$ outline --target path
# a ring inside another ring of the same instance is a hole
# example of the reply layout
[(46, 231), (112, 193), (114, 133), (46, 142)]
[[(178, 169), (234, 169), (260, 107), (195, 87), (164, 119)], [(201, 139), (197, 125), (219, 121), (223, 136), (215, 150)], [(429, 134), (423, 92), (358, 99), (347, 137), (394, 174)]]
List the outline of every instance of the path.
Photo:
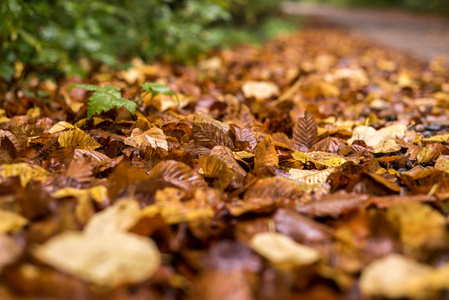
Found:
[(443, 55), (449, 63), (449, 20), (444, 18), (413, 13), (383, 10), (367, 9), (338, 8), (329, 6), (306, 3), (294, 2), (285, 2), (283, 9), (284, 11), (291, 14), (297, 14), (324, 22), (343, 26), (350, 30), (352, 34), (362, 35), (380, 44), (406, 52), (415, 57), (422, 60), (429, 61), (438, 55)]

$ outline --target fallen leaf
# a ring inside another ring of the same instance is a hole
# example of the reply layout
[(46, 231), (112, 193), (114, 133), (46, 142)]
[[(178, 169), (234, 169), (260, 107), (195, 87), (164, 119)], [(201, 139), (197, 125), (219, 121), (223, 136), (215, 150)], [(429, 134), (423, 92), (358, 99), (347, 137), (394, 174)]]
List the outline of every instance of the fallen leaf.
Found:
[(74, 129), (76, 130), (70, 130), (62, 132), (58, 137), (58, 141), (61, 147), (69, 147), (87, 150), (94, 150), (102, 146), (99, 144), (86, 133), (83, 131)]
[(83, 234), (79, 232), (66, 232), (54, 237), (41, 246), (37, 247), (33, 253), (39, 260), (52, 266), (57, 269), (83, 280), (93, 283), (97, 285), (112, 288), (122, 284), (131, 283), (137, 283), (145, 280), (151, 277), (159, 266), (161, 259), (160, 254), (156, 246), (152, 240), (146, 237), (142, 237), (132, 234), (127, 234), (115, 232), (110, 232), (107, 234), (96, 235)]
[(360, 290), (365, 297), (407, 298), (416, 299), (423, 299), (430, 297), (431, 293), (426, 288), (426, 279), (432, 273), (432, 268), (400, 255), (396, 254), (391, 254), (369, 264), (362, 272), (360, 280)]
[(293, 142), (297, 149), (303, 152), (307, 152), (317, 141), (318, 134), (317, 130), (317, 126), (313, 115), (306, 110), (303, 117), (299, 117), (293, 130)]
[(18, 230), (25, 226), (28, 222), (26, 218), (25, 218), (19, 214), (14, 212), (1, 209), (0, 210), (0, 234), (3, 234), (13, 232)]
[(321, 258), (318, 252), (312, 248), (302, 245), (283, 235), (278, 233), (267, 233), (260, 233), (253, 236), (250, 242), (251, 248), (274, 264), (296, 266), (310, 265), (316, 262)]
[(243, 84), (242, 89), (243, 92), (245, 97), (248, 98), (253, 97), (257, 99), (261, 99), (261, 100), (270, 98), (279, 94), (279, 89), (275, 84), (267, 82), (248, 81)]

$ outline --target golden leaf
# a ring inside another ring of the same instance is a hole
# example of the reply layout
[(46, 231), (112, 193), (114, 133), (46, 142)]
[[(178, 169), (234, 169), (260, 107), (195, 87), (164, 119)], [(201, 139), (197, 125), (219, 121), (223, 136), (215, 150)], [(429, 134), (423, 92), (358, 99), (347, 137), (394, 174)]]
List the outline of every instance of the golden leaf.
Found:
[(276, 264), (291, 266), (300, 266), (313, 264), (320, 259), (319, 253), (314, 249), (304, 245), (297, 243), (288, 237), (278, 233), (264, 232), (266, 233), (259, 233), (253, 236), (250, 242), (250, 245), (252, 249), (273, 263)]
[(131, 283), (137, 283), (147, 279), (152, 276), (160, 264), (161, 259), (160, 254), (154, 242), (147, 237), (142, 237), (132, 234), (128, 234), (113, 232), (101, 235), (97, 234), (93, 235), (83, 234), (79, 232), (66, 232), (54, 237), (41, 246), (36, 249), (33, 254), (40, 260), (56, 268), (77, 278), (102, 286), (112, 288), (122, 284)]
[(137, 128), (133, 129), (132, 134), (131, 132), (131, 137), (126, 138), (124, 142), (126, 146), (129, 145), (135, 147), (140, 147), (142, 144), (147, 143), (154, 149), (161, 148), (168, 151), (168, 145), (165, 134), (160, 128), (156, 127), (152, 127), (152, 128), (144, 132)]
[(61, 147), (70, 147), (79, 149), (90, 150), (94, 150), (102, 146), (96, 142), (93, 138), (83, 131), (74, 129), (76, 130), (71, 130), (63, 132), (58, 136), (58, 141)]
[(426, 144), (435, 143), (445, 143), (447, 142), (449, 138), (449, 134), (445, 134), (447, 135), (436, 135), (429, 138), (422, 138), (421, 141)]
[(78, 201), (77, 205), (75, 209), (75, 214), (78, 220), (82, 224), (86, 224), (89, 220), (95, 213), (95, 209), (91, 201), (91, 199), (100, 204), (104, 204), (108, 202), (107, 191), (106, 187), (101, 185), (86, 189), (78, 189), (69, 187), (61, 189), (53, 193), (52, 196), (58, 198), (75, 197)]
[(405, 251), (409, 252), (422, 247), (423, 243), (430, 242), (441, 241), (445, 241), (445, 227), (447, 223), (445, 217), (437, 211), (426, 204), (415, 202), (406, 202), (396, 204), (389, 208), (387, 215), (388, 220), (399, 230), (401, 239), (405, 246)]
[(339, 155), (325, 152), (317, 151), (312, 152), (304, 153), (300, 151), (295, 151), (292, 155), (293, 158), (304, 163), (309, 162), (307, 161), (313, 162), (318, 169), (322, 169), (332, 167), (336, 167), (346, 162), (347, 160)]
[(30, 165), (26, 163), (19, 163), (15, 164), (7, 164), (0, 166), (0, 182), (7, 178), (16, 176), (20, 177), (21, 184), (23, 187), (27, 185), (30, 180), (34, 180), (44, 182), (48, 175), (48, 172), (44, 169), (40, 167), (34, 165)]
[(84, 233), (92, 235), (97, 235), (108, 234), (116, 232), (123, 232), (133, 227), (141, 217), (141, 211), (139, 203), (133, 199), (120, 199), (111, 206), (100, 212), (94, 215), (84, 229)]
[(16, 230), (20, 229), (28, 223), (27, 219), (22, 216), (21, 215), (14, 212), (1, 209), (0, 210), (0, 234), (3, 234), (16, 231)]
[(59, 122), (52, 126), (52, 127), (49, 131), (49, 133), (54, 134), (63, 131), (68, 130), (75, 129), (75, 126), (65, 121), (59, 121)]
[(444, 155), (440, 155), (436, 161), (435, 164), (435, 169), (447, 172), (449, 173), (449, 156)]
[(190, 222), (199, 220), (210, 219), (214, 216), (214, 210), (207, 203), (203, 203), (206, 199), (202, 201), (189, 200), (191, 201), (180, 201), (183, 194), (181, 190), (174, 188), (165, 188), (162, 190), (157, 190), (155, 197), (155, 204), (148, 206), (142, 210), (142, 216), (153, 217), (160, 214), (168, 224), (175, 224), (183, 222)]
[(396, 254), (391, 254), (387, 256), (374, 261), (363, 270), (360, 280), (360, 290), (365, 297), (381, 297), (398, 299), (399, 298), (424, 299), (429, 296), (429, 290), (426, 288), (427, 280), (432, 271), (431, 267), (421, 264), (409, 258)]

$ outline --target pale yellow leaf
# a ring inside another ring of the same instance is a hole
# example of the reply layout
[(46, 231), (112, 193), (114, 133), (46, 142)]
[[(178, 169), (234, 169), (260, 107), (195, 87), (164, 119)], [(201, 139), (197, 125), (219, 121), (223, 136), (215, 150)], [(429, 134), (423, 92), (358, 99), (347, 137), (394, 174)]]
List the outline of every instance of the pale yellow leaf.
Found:
[(107, 234), (117, 232), (124, 232), (134, 226), (141, 217), (141, 211), (139, 203), (134, 200), (125, 198), (117, 201), (113, 205), (94, 215), (84, 229), (84, 233), (91, 235)]
[(65, 121), (59, 121), (59, 122), (52, 126), (52, 127), (49, 131), (49, 133), (53, 134), (66, 130), (71, 129), (75, 129), (75, 126)]
[(365, 297), (405, 298), (419, 299), (420, 298), (424, 299), (428, 292), (425, 288), (427, 279), (432, 272), (432, 268), (400, 255), (396, 254), (391, 254), (373, 262), (363, 270), (360, 280), (360, 290)]
[(253, 97), (257, 99), (266, 99), (270, 98), (279, 94), (279, 90), (278, 86), (274, 84), (269, 82), (248, 81), (243, 84), (242, 89), (243, 92), (245, 97), (248, 98)]
[(156, 246), (152, 240), (146, 237), (142, 237), (132, 234), (127, 234), (116, 232), (110, 232), (107, 234), (101, 234), (88, 235), (77, 232), (65, 232), (53, 238), (37, 248), (33, 253), (37, 258), (59, 270), (78, 278), (98, 285), (112, 288), (121, 284), (130, 283), (138, 283), (152, 276), (160, 264), (161, 259), (160, 254)]
[(278, 233), (264, 232), (266, 233), (259, 233), (253, 236), (250, 242), (250, 245), (252, 249), (273, 263), (278, 264), (296, 266), (309, 265), (314, 263), (319, 260), (320, 257), (318, 252), (312, 248), (297, 243), (288, 237)]
[(379, 143), (373, 147), (373, 153), (391, 153), (396, 152), (401, 150), (401, 148), (396, 142), (393, 138), (389, 138), (383, 140)]
[(435, 164), (435, 169), (447, 172), (449, 173), (449, 157), (444, 155), (440, 155), (436, 161)]
[(339, 155), (325, 152), (318, 151), (312, 152), (307, 152), (295, 151), (292, 155), (293, 158), (304, 163), (309, 161), (314, 163), (318, 169), (322, 169), (332, 167), (336, 167), (346, 162), (347, 160)]

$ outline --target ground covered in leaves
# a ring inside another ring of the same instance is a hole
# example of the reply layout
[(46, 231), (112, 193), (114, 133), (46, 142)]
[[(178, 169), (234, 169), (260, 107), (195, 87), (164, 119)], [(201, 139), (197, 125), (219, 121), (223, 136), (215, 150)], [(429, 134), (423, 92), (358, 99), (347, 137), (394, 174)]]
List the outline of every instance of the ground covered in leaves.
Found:
[[(449, 288), (449, 244), (447, 224), (449, 189), (449, 118), (449, 71), (440, 60), (422, 64), (395, 52), (379, 48), (363, 41), (353, 41), (342, 31), (319, 27), (275, 40), (262, 47), (246, 46), (213, 54), (192, 67), (157, 64), (146, 65), (136, 60), (130, 70), (119, 72), (104, 71), (97, 74), (87, 83), (120, 87), (123, 98), (136, 101), (139, 106), (134, 116), (122, 107), (87, 119), (87, 103), (90, 93), (76, 87), (68, 92), (68, 85), (82, 82), (74, 78), (58, 84), (29, 79), (30, 92), (46, 91), (48, 99), (20, 93), (17, 101), (11, 93), (3, 96), (3, 108), (0, 112), (0, 238), (1, 298), (71, 299), (358, 299), (362, 297), (440, 299)], [(138, 97), (142, 82), (160, 82), (168, 85), (179, 97), (165, 95)]]

